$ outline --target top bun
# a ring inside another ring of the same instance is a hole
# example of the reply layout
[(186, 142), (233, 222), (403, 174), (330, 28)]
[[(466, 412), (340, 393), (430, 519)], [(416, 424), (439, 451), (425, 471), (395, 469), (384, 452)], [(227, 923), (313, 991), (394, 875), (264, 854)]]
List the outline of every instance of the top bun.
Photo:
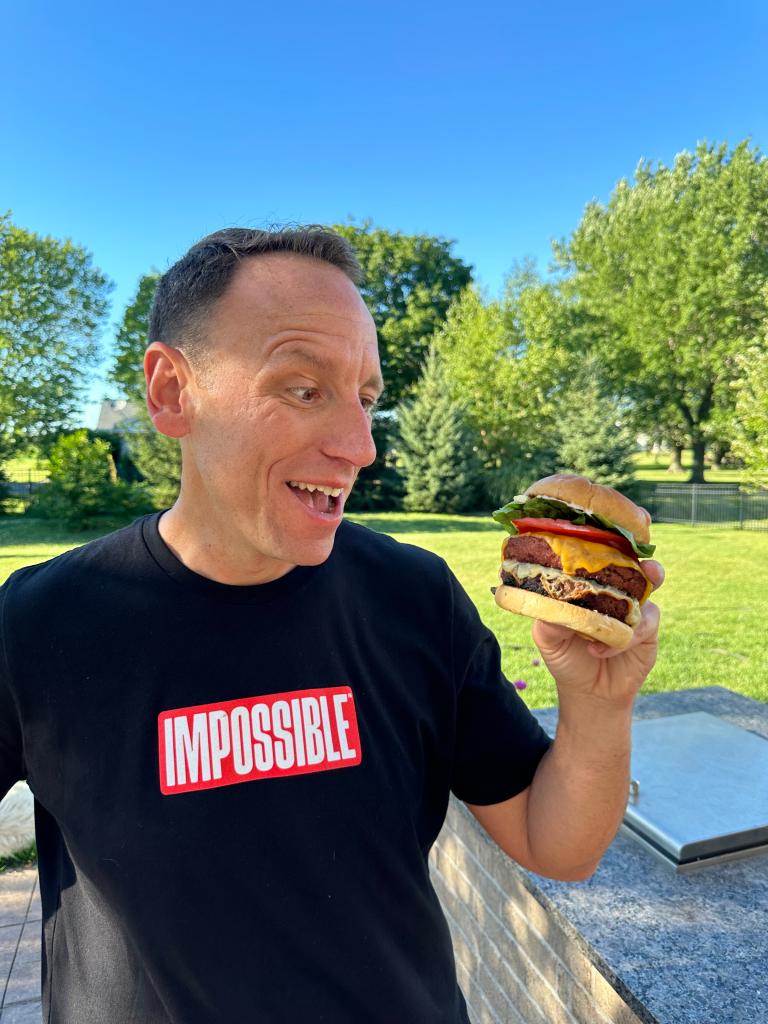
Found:
[(588, 513), (597, 512), (619, 526), (631, 532), (639, 543), (650, 543), (649, 527), (651, 522), (651, 517), (647, 510), (637, 505), (628, 498), (611, 487), (594, 483), (585, 477), (578, 475), (561, 473), (548, 476), (537, 481), (529, 487), (525, 493), (529, 496), (550, 497), (578, 507)]

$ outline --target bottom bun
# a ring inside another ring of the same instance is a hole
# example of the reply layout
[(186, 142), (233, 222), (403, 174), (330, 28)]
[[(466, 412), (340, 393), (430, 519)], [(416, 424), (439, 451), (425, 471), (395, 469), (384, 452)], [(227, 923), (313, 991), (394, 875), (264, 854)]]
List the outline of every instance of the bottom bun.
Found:
[(599, 641), (611, 647), (620, 648), (627, 647), (633, 636), (633, 628), (610, 616), (519, 588), (500, 584), (495, 590), (495, 601), (500, 607), (512, 612), (554, 624), (565, 626), (575, 631), (585, 639)]

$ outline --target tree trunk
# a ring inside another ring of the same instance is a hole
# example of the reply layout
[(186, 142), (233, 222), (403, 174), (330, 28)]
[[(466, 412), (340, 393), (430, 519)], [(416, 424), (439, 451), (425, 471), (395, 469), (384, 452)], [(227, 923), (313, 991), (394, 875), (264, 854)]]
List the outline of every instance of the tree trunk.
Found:
[(672, 473), (683, 473), (682, 460), (682, 455), (684, 449), (682, 445), (673, 445), (673, 457), (668, 468), (667, 472)]
[(695, 483), (704, 483), (704, 460), (706, 444), (705, 438), (694, 436), (693, 441), (693, 464), (690, 477), (688, 482)]
[(731, 448), (730, 442), (719, 442), (714, 445), (712, 450), (713, 458), (713, 464), (721, 468), (724, 466), (726, 457), (729, 453)]

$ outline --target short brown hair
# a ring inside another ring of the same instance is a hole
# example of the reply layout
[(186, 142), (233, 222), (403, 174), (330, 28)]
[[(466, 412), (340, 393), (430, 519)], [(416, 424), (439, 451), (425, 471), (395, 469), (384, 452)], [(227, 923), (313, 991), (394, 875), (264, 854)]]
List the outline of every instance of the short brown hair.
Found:
[(200, 240), (160, 278), (150, 314), (149, 338), (182, 348), (193, 363), (203, 357), (206, 346), (203, 327), (213, 305), (226, 291), (241, 260), (273, 253), (289, 253), (323, 260), (337, 267), (357, 285), (362, 281), (363, 273), (352, 247), (344, 237), (320, 224), (265, 230), (232, 227), (217, 231)]

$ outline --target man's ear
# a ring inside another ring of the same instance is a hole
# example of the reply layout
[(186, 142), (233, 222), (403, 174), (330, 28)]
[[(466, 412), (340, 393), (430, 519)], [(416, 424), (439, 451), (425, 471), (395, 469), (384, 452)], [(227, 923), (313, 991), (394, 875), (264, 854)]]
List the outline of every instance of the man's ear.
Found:
[(183, 393), (193, 379), (190, 367), (182, 352), (161, 342), (151, 342), (144, 355), (144, 370), (146, 381), (146, 401), (149, 414), (156, 429), (166, 436), (180, 438), (188, 435), (190, 427), (185, 408), (187, 403), (182, 400)]

